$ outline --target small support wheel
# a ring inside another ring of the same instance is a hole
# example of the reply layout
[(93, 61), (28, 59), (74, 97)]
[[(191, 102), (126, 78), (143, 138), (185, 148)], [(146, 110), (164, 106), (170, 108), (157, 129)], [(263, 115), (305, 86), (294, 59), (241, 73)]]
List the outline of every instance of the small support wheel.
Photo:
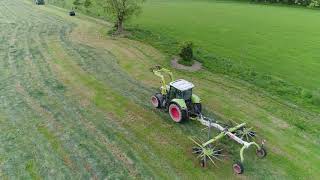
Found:
[(244, 172), (244, 168), (242, 163), (241, 162), (237, 162), (233, 164), (233, 171), (237, 174), (242, 174)]
[(266, 157), (267, 153), (266, 149), (263, 147), (262, 146), (260, 150), (258, 149), (256, 150), (256, 154), (259, 158), (263, 159), (262, 158)]

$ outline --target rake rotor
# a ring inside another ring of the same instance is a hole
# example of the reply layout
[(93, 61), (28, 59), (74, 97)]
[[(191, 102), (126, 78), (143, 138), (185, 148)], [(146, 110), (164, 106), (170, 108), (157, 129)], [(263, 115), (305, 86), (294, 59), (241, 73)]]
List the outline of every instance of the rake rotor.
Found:
[[(233, 164), (233, 169), (236, 174), (242, 174), (244, 170), (243, 161), (244, 163), (244, 151), (253, 145), (256, 149), (256, 155), (260, 158), (264, 158), (267, 154), (266, 150), (263, 146), (264, 142), (260, 145), (253, 141), (250, 140), (256, 136), (256, 132), (252, 131), (253, 128), (246, 128), (246, 123), (238, 124), (233, 127), (224, 127), (218, 122), (208, 118), (201, 115), (194, 120), (199, 121), (208, 128), (208, 141), (204, 143), (195, 140), (190, 138), (196, 145), (192, 150), (193, 154), (198, 154), (197, 158), (199, 158), (201, 163), (201, 167), (205, 167), (209, 161), (216, 166), (215, 160), (222, 161), (221, 156), (225, 156), (221, 154), (222, 149), (218, 149), (214, 144), (219, 140), (227, 136), (228, 137), (242, 146), (240, 150), (240, 161)], [(220, 131), (220, 133), (213, 137), (211, 137), (211, 129), (212, 127)]]
[(195, 140), (191, 138), (190, 139), (197, 145), (192, 148), (192, 153), (198, 155), (197, 158), (200, 159), (201, 165), (202, 167), (206, 167), (208, 163), (209, 162), (210, 162), (215, 166), (217, 166), (215, 162), (216, 160), (221, 161), (223, 160), (219, 157), (225, 156), (221, 154), (222, 150), (223, 149), (219, 149), (211, 144), (210, 144), (206, 146), (201, 145), (204, 143), (200, 143)]
[(256, 132), (252, 130), (254, 128), (252, 127), (249, 128), (243, 127), (242, 128), (236, 131), (236, 135), (240, 137), (243, 141), (245, 139), (246, 141), (250, 141), (254, 139), (256, 135)]

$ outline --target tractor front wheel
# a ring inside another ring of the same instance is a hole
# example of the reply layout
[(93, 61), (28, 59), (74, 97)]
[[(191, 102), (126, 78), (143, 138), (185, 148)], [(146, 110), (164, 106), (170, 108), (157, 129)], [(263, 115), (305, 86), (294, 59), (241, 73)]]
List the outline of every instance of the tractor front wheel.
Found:
[(151, 97), (151, 101), (152, 105), (156, 108), (161, 108), (162, 107), (163, 99), (163, 95), (159, 93), (155, 94), (155, 95)]
[(169, 113), (173, 121), (177, 122), (178, 123), (182, 122), (183, 120), (187, 119), (187, 112), (186, 110), (182, 110), (180, 106), (174, 103), (172, 103), (171, 105), (170, 103), (169, 109)]

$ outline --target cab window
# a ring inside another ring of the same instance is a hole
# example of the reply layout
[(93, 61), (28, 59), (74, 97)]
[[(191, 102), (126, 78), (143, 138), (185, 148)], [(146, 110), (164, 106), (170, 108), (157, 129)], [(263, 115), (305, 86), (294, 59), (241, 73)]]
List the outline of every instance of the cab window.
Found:
[(192, 96), (192, 89), (190, 89), (183, 92), (183, 97), (181, 97), (185, 100), (190, 100)]

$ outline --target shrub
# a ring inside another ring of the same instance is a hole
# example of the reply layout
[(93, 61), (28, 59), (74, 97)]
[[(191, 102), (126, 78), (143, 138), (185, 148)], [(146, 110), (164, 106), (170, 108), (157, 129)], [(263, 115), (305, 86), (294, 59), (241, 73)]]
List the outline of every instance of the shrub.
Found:
[(192, 62), (193, 58), (193, 43), (191, 42), (185, 42), (181, 45), (181, 49), (180, 54), (179, 54), (182, 59), (182, 60), (190, 62)]

